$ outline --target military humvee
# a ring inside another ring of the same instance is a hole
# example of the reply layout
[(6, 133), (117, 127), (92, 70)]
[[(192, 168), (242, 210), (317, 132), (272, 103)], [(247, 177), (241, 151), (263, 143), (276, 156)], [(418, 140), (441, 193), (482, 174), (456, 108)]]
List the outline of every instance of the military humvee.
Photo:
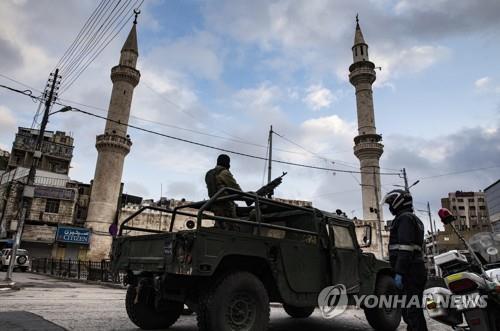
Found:
[[(171, 209), (144, 207), (123, 221), (112, 248), (112, 270), (127, 272), (124, 282), (128, 287), (126, 298), (126, 308), (129, 318), (139, 327), (145, 329), (168, 328), (176, 322), (186, 305), (197, 314), (199, 330), (222, 331), (238, 330), (253, 331), (267, 331), (270, 314), (270, 302), (282, 303), (284, 309), (292, 318), (305, 318), (310, 316), (318, 305), (318, 295), (326, 286), (345, 284), (350, 304), (354, 304), (353, 295), (374, 294), (392, 294), (396, 292), (389, 263), (375, 259), (373, 254), (363, 253), (357, 240), (354, 222), (344, 217), (312, 208), (296, 206), (262, 197), (256, 194), (224, 188), (209, 200), (188, 204)], [(401, 313), (399, 309), (364, 308), (367, 321), (375, 330), (395, 330), (400, 323)], [(168, 232), (129, 225), (134, 218), (148, 208), (171, 214)], [(229, 201), (245, 202), (251, 207), (237, 207), (238, 219), (216, 216), (209, 212), (213, 202)], [(174, 232), (175, 222), (179, 222), (180, 214), (189, 230)], [(218, 224), (234, 224), (238, 230), (225, 230)], [(147, 233), (142, 235), (127, 236), (130, 231)]]

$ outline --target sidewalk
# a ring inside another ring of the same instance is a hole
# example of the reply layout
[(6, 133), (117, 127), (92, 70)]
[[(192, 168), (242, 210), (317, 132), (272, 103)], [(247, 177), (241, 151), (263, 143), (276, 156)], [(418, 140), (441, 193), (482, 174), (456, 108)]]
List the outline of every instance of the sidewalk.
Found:
[(8, 312), (0, 312), (0, 330), (19, 331), (29, 331), (33, 330), (42, 331), (65, 331), (66, 329), (55, 324), (34, 313), (23, 311), (12, 311)]

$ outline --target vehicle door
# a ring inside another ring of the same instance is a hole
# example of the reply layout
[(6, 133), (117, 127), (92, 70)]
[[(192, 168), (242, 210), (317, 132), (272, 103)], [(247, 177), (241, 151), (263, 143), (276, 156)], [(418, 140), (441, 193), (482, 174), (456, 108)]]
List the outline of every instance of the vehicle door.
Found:
[(360, 251), (354, 239), (355, 237), (355, 232), (354, 225), (344, 222), (337, 222), (333, 220), (328, 222), (328, 226), (330, 242), (330, 256), (332, 275), (332, 285), (343, 284), (346, 288), (348, 293), (357, 292), (360, 286), (359, 271), (358, 267), (360, 255)]

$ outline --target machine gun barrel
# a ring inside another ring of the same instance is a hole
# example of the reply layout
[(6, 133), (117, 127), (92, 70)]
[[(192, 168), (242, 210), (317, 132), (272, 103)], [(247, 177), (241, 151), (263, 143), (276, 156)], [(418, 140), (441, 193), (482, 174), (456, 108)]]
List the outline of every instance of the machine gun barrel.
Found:
[(274, 179), (273, 180), (256, 191), (257, 195), (262, 196), (266, 196), (271, 197), (274, 193), (274, 189), (278, 187), (282, 182), (283, 177), (288, 173), (286, 172), (282, 172), (284, 173), (280, 176)]

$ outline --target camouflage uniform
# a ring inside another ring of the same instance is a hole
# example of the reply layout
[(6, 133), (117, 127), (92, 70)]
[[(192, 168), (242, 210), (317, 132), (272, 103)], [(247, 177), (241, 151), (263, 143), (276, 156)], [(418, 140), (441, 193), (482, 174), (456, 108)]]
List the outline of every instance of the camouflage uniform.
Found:
[[(216, 183), (217, 191), (224, 187), (232, 188), (241, 191), (241, 188), (238, 184), (230, 171), (219, 165), (215, 167), (216, 178)], [(221, 202), (215, 202), (212, 206), (212, 210), (215, 216), (220, 216), (225, 217), (236, 218), (236, 204), (231, 201), (225, 201)], [(216, 222), (220, 225), (218, 227), (231, 229), (235, 229), (235, 224), (227, 224), (223, 222)]]

